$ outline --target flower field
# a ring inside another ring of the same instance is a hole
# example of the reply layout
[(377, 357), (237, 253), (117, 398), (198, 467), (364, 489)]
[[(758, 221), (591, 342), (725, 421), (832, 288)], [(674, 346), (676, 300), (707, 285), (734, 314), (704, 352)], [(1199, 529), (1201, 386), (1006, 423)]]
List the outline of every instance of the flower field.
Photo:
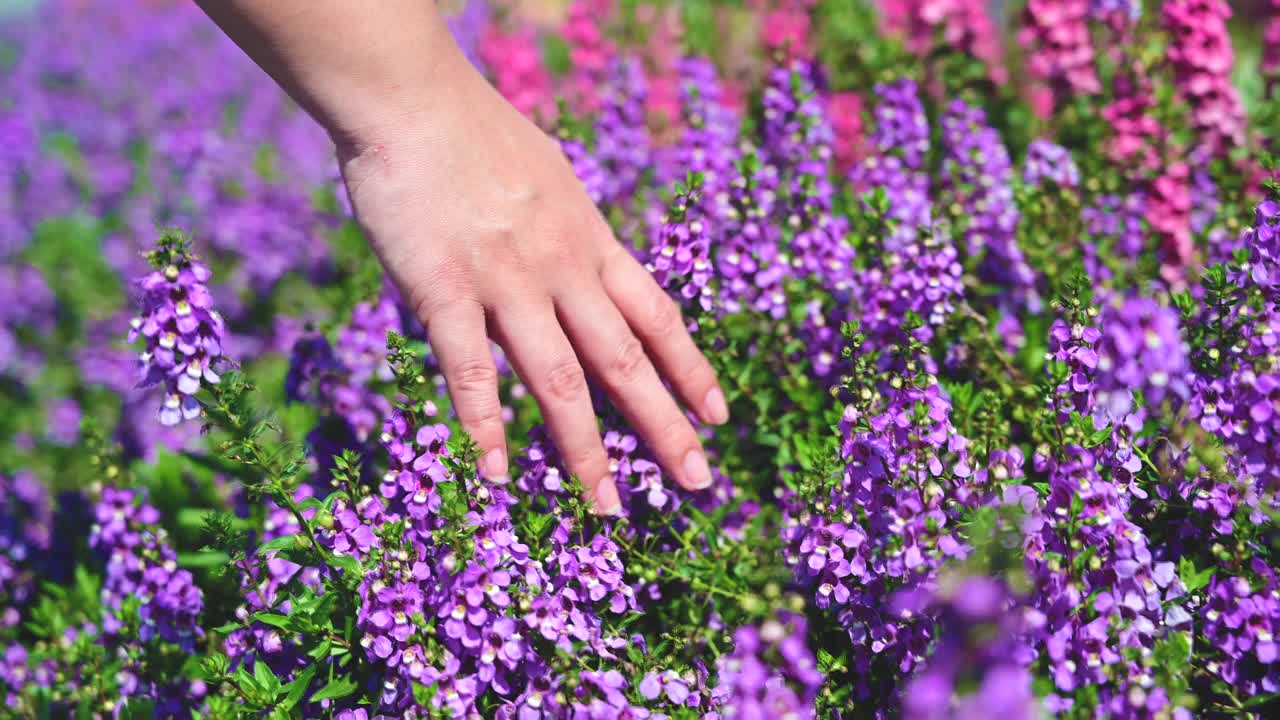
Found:
[(0, 718), (495, 718), (499, 720), (1280, 718), (1280, 171), (1280, 0), (1229, 4), (1223, 0), (1022, 0), (998, 17), (980, 0), (575, 0), (550, 24), (499, 0), (447, 3), (457, 43), (511, 103), (553, 135), (616, 234), (677, 302), (728, 396), (730, 423), (699, 429), (713, 469), (709, 489), (680, 489), (601, 389), (592, 393), (623, 512), (598, 517), (561, 460), (531, 395), (494, 344), (511, 459), (509, 478), (479, 475), (477, 446), (460, 430), (427, 335), (375, 258), (353, 218), (329, 137), (192, 4), (165, 0), (48, 0), (0, 20)]

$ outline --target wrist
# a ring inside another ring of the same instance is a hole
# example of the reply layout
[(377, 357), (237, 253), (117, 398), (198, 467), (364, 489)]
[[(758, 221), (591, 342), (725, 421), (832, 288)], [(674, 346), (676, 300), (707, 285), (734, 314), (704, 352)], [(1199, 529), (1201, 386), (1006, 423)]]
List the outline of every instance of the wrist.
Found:
[(466, 106), (468, 97), (474, 97), (473, 86), (487, 82), (450, 41), (450, 45), (425, 62), (421, 59), (390, 68), (385, 73), (370, 78), (354, 79), (334, 78), (334, 87), (324, 93), (330, 100), (320, 115), (321, 122), (342, 155), (358, 154), (371, 146), (392, 143), (410, 133), (426, 132)]
[(348, 0), (198, 0), (203, 9), (266, 71), (325, 128), (339, 147), (365, 146), (454, 102), (455, 85), (477, 74), (456, 45), (434, 2), (421, 0), (377, 0), (377, 11)]

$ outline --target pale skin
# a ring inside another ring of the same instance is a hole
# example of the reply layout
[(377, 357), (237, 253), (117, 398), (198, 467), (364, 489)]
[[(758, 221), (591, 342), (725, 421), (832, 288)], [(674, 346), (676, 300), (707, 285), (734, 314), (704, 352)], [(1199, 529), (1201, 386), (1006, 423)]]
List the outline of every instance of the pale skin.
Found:
[(598, 513), (616, 514), (620, 503), (588, 393), (587, 377), (602, 386), (676, 482), (691, 491), (707, 487), (712, 477), (698, 437), (676, 398), (709, 425), (725, 423), (729, 411), (712, 368), (690, 338), (677, 306), (618, 242), (552, 139), (510, 106), (462, 56), (434, 3), (427, 0), (197, 0), (204, 11), (326, 129), (332, 137), (355, 214), (376, 253), (425, 327), (442, 369), (460, 423), (481, 449), (480, 472), (492, 478), (508, 474), (508, 458), (490, 338), (499, 343), (536, 399), (569, 471), (581, 479)]

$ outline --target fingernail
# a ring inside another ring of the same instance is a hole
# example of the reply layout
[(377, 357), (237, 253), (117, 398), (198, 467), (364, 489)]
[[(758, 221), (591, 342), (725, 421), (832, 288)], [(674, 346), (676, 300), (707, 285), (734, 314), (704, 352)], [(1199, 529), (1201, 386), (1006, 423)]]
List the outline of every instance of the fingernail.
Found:
[(480, 466), (481, 471), (484, 476), (488, 478), (498, 478), (504, 476), (507, 470), (507, 457), (504, 449), (500, 448), (494, 448), (487, 452), (482, 459)]
[(717, 425), (727, 422), (729, 415), (728, 409), (725, 397), (722, 391), (718, 387), (714, 387), (708, 391), (704, 400), (704, 412), (707, 422)]
[(683, 465), (687, 487), (693, 490), (701, 490), (710, 486), (712, 479), (708, 463), (704, 454), (699, 450), (691, 450), (686, 454)]
[(601, 516), (615, 517), (621, 514), (621, 507), (620, 498), (612, 476), (606, 476), (597, 485), (595, 491), (594, 509), (595, 513)]

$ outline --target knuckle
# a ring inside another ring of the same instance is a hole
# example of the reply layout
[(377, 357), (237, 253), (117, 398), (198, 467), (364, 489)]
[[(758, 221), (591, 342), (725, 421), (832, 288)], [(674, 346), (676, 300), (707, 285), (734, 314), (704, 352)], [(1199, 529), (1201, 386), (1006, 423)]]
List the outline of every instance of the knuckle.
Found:
[(500, 406), (495, 402), (484, 402), (470, 410), (466, 417), (460, 417), (461, 422), (467, 431), (474, 437), (478, 436), (489, 430), (497, 430), (500, 438), (503, 425)]
[(609, 376), (616, 385), (623, 385), (630, 384), (641, 376), (647, 362), (647, 357), (641, 344), (634, 336), (628, 336), (617, 349), (610, 368)]
[(569, 231), (558, 230), (543, 234), (539, 243), (539, 257), (543, 267), (560, 272), (574, 272), (580, 262), (576, 248), (570, 240)]
[(473, 296), (469, 275), (461, 263), (453, 259), (444, 259), (427, 269), (423, 274), (408, 290), (407, 294), (416, 317), (429, 327), (429, 319), (442, 307), (462, 301), (469, 301)]
[(562, 402), (567, 402), (576, 398), (586, 390), (586, 382), (585, 375), (580, 365), (576, 360), (571, 359), (558, 362), (547, 372), (545, 379), (545, 388), (550, 397)]
[(455, 393), (468, 395), (487, 394), (493, 391), (497, 383), (497, 373), (492, 363), (478, 358), (460, 362), (449, 369), (447, 380)]

